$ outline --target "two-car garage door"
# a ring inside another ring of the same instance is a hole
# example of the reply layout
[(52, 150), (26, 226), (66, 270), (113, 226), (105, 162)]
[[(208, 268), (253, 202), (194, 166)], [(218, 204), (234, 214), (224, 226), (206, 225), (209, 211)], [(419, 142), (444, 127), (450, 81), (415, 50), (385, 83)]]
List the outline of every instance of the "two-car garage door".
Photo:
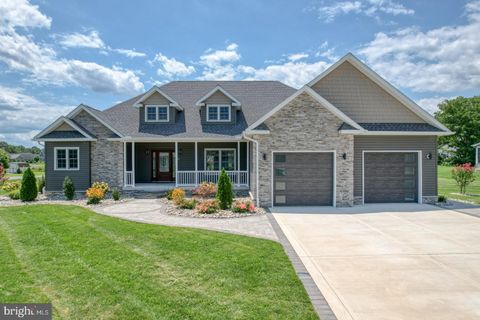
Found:
[(312, 152), (300, 153), (273, 153), (273, 184), (274, 206), (329, 206), (333, 205), (334, 159), (332, 152)]

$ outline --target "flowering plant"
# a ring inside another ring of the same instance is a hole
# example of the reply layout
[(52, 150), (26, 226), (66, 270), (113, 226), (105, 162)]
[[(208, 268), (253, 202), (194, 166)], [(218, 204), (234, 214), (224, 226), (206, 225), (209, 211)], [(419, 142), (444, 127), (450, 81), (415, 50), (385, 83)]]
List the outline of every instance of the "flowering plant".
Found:
[(452, 171), (451, 170), (453, 179), (455, 180), (460, 189), (460, 194), (465, 194), (466, 190), (466, 188), (471, 182), (475, 181), (475, 168), (470, 164), (472, 163), (466, 163), (464, 164), (456, 166)]
[(203, 198), (207, 198), (212, 197), (216, 194), (217, 189), (216, 184), (209, 182), (202, 182), (201, 184), (192, 190), (192, 195), (197, 195)]
[(5, 181), (8, 180), (8, 177), (5, 176), (6, 173), (4, 167), (2, 166), (4, 165), (0, 163), (0, 186), (2, 186)]
[(247, 213), (245, 212), (254, 213), (255, 211), (255, 206), (253, 202), (248, 200), (238, 200), (233, 204), (232, 209), (233, 212), (242, 213)]
[(100, 190), (102, 190), (104, 194), (108, 192), (109, 188), (109, 186), (107, 182), (95, 182), (92, 184), (92, 188), (102, 189)]
[(7, 192), (9, 192), (20, 189), (21, 185), (20, 181), (18, 179), (17, 181), (13, 180), (14, 181), (7, 181), (3, 184), (2, 189)]
[(218, 200), (214, 199), (208, 199), (210, 200), (205, 200), (201, 202), (196, 205), (196, 209), (198, 213), (207, 214), (211, 214), (217, 212), (219, 208)]
[(90, 187), (92, 188), (87, 189), (86, 194), (87, 200), (87, 204), (96, 204), (100, 203), (100, 201), (104, 199), (105, 194), (103, 190), (103, 189), (98, 188), (94, 187)]
[(171, 197), (172, 197), (173, 202), (177, 205), (181, 205), (185, 197), (185, 190), (184, 190), (180, 188), (176, 188), (174, 189), (173, 189)]

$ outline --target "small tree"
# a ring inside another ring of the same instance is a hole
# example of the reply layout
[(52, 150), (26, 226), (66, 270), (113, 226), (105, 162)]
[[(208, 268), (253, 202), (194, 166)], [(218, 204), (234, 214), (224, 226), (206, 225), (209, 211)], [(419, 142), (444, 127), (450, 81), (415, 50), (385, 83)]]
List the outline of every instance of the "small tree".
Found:
[(72, 180), (69, 176), (66, 176), (63, 183), (63, 188), (64, 194), (67, 200), (73, 200), (75, 193), (75, 189), (74, 184)]
[(475, 181), (475, 168), (470, 164), (472, 163), (466, 163), (455, 167), (452, 171), (452, 176), (453, 178), (456, 182), (460, 189), (460, 194), (465, 194), (466, 190), (466, 188), (471, 182)]
[(233, 194), (232, 185), (231, 181), (226, 172), (224, 169), (222, 169), (218, 182), (216, 198), (218, 199), (220, 208), (225, 210), (226, 209), (231, 207), (233, 200)]
[(20, 190), (20, 199), (23, 201), (31, 201), (35, 200), (38, 194), (37, 183), (36, 178), (34, 174), (30, 168), (26, 169), (23, 175), (22, 182)]
[(0, 164), (2, 164), (4, 169), (8, 169), (9, 167), (9, 155), (4, 149), (0, 149)]
[(5, 181), (8, 180), (8, 177), (5, 176), (6, 173), (4, 168), (2, 164), (0, 162), (0, 186), (2, 186)]

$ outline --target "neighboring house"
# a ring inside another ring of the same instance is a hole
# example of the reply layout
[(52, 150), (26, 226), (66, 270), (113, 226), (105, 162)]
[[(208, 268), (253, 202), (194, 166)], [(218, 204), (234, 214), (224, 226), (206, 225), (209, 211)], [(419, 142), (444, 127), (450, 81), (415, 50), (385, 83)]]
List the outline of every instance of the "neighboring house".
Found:
[(304, 205), (330, 205), (347, 206), (369, 202), (414, 202), (431, 201), (437, 197), (437, 136), (451, 134), (448, 129), (352, 55), (348, 54), (298, 91), (277, 81), (173, 81), (102, 111), (82, 104), (65, 117), (61, 117), (36, 136), (35, 140), (45, 142), (46, 178), (46, 191), (60, 191), (65, 176), (71, 176), (78, 190), (87, 189), (93, 181), (104, 181), (127, 190), (142, 190), (164, 183), (185, 187), (192, 187), (203, 181), (216, 182), (222, 167), (227, 171), (236, 188), (248, 190), (261, 206)]
[(6, 170), (10, 173), (17, 173), (19, 169), (23, 172), (25, 169), (29, 167), (29, 164), (26, 162), (10, 162), (9, 164), (9, 168)]
[(475, 148), (475, 166), (478, 171), (480, 168), (480, 143), (478, 143), (471, 146)]
[(39, 157), (40, 156), (32, 153), (20, 153), (18, 154), (11, 154), (9, 155), (10, 159), (10, 161), (15, 162), (28, 162), (32, 161), (37, 157)]

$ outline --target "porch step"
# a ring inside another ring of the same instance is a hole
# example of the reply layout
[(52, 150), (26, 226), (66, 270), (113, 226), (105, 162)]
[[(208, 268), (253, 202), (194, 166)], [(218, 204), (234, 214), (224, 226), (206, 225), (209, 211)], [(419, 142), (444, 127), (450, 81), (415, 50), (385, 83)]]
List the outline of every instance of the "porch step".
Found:
[(166, 192), (164, 191), (151, 192), (145, 191), (141, 191), (135, 190), (137, 191), (124, 191), (124, 195), (125, 194), (136, 199), (156, 199), (164, 197), (166, 194)]

